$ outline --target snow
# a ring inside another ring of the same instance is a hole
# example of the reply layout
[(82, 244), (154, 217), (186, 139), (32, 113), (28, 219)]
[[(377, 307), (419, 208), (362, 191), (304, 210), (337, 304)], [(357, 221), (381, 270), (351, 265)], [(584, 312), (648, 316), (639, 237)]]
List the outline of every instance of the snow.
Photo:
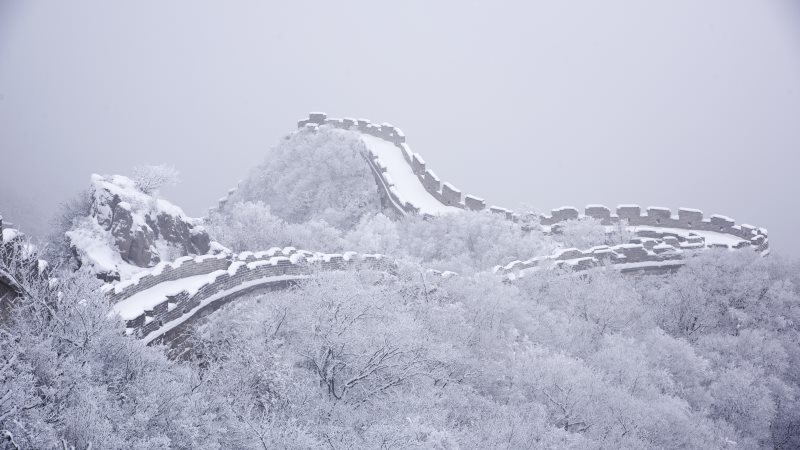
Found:
[(596, 258), (592, 257), (582, 257), (584, 258), (579, 258), (568, 260), (563, 261), (561, 262), (572, 266), (578, 265), (582, 262), (587, 261), (591, 261), (589, 260), (596, 262)]
[[(148, 195), (137, 188), (135, 182), (127, 177), (119, 175), (103, 176), (94, 173), (91, 177), (95, 200), (98, 210), (95, 215), (81, 219), (66, 235), (69, 239), (71, 244), (80, 254), (81, 260), (96, 273), (118, 273), (121, 280), (130, 279), (134, 274), (142, 272), (142, 268), (124, 261), (120, 255), (111, 232), (98, 224), (98, 217), (110, 217), (111, 197), (116, 197), (118, 201), (117, 206), (130, 212), (134, 231), (138, 228), (148, 228), (146, 217), (150, 215), (169, 215), (189, 224), (196, 225), (198, 220), (187, 217), (182, 209), (165, 200)], [(170, 260), (182, 253), (181, 249), (159, 237), (151, 248), (155, 250), (161, 260)], [(200, 229), (192, 229), (192, 233), (200, 233)]]
[(118, 195), (124, 202), (128, 204), (128, 208), (135, 204), (142, 205), (154, 204), (158, 212), (162, 212), (177, 217), (188, 218), (181, 208), (163, 199), (157, 198), (154, 203), (153, 197), (140, 191), (136, 186), (134, 181), (127, 177), (120, 175), (114, 175), (105, 177), (97, 174), (93, 174), (90, 179), (97, 188), (106, 190), (113, 195)]
[(575, 248), (563, 248), (565, 249), (560, 249), (555, 252), (550, 256), (555, 259), (556, 259), (560, 257), (566, 253), (573, 252), (578, 252), (582, 253), (579, 249)]
[(82, 259), (90, 264), (94, 273), (105, 272), (118, 272), (122, 280), (128, 278), (144, 269), (125, 262), (113, 248), (111, 233), (104, 229), (92, 219), (88, 218), (77, 227), (65, 233), (71, 244), (83, 254)]
[(668, 268), (681, 266), (686, 264), (686, 261), (682, 259), (669, 259), (671, 260), (657, 261), (648, 261), (632, 263), (625, 263), (612, 266), (616, 269), (622, 271), (626, 271), (653, 268)]
[(441, 185), (446, 186), (452, 191), (458, 192), (460, 193), (461, 191), (455, 187), (455, 186), (448, 182), (441, 183), (443, 184)]
[(699, 230), (690, 230), (677, 228), (642, 226), (629, 226), (628, 229), (633, 232), (640, 231), (651, 231), (674, 234), (688, 238), (692, 235), (700, 236), (704, 238), (707, 246), (714, 245), (726, 245), (732, 247), (746, 240), (744, 240), (736, 236), (728, 234), (711, 231)]
[(735, 220), (727, 216), (721, 215), (719, 214), (715, 214), (710, 217), (724, 220), (731, 222), (735, 222)]
[(195, 312), (216, 301), (238, 292), (248, 289), (255, 286), (282, 281), (307, 279), (308, 275), (283, 275), (260, 278), (246, 282), (227, 290), (221, 291), (201, 301), (198, 306), (174, 320), (167, 323), (142, 339), (145, 344), (149, 343), (160, 336), (178, 326), (193, 316)]
[(258, 267), (265, 266), (274, 266), (278, 265), (282, 261), (290, 262), (290, 259), (288, 257), (280, 256), (276, 256), (266, 260), (260, 260), (247, 263), (247, 267), (250, 269), (254, 269)]
[(131, 320), (139, 316), (146, 310), (151, 309), (158, 304), (166, 300), (168, 296), (176, 295), (184, 291), (188, 291), (190, 296), (194, 295), (203, 286), (214, 282), (218, 276), (225, 274), (228, 270), (218, 270), (211, 273), (187, 277), (172, 281), (166, 281), (141, 292), (135, 294), (130, 297), (115, 304), (112, 309), (114, 313), (119, 314), (122, 319), (127, 320)]
[(8, 242), (12, 240), (18, 236), (19, 234), (18, 230), (9, 228), (3, 228), (2, 231), (2, 241), (3, 243)]
[(395, 188), (401, 203), (409, 202), (420, 210), (420, 214), (438, 215), (448, 213), (461, 212), (461, 209), (443, 204), (429, 193), (414, 173), (411, 167), (406, 161), (400, 149), (392, 143), (374, 136), (364, 134), (360, 136), (368, 148), (377, 158), (378, 162), (381, 166), (386, 167), (386, 171), (395, 183)]
[(174, 269), (181, 267), (185, 262), (192, 261), (200, 263), (210, 259), (225, 259), (227, 254), (222, 254), (210, 255), (184, 256), (178, 258), (171, 262), (167, 261), (163, 261), (148, 269), (131, 266), (139, 270), (127, 277), (121, 277), (120, 281), (113, 285), (114, 293), (120, 293), (130, 286), (137, 285), (141, 279), (148, 275), (157, 276), (163, 273), (164, 269), (168, 266)]

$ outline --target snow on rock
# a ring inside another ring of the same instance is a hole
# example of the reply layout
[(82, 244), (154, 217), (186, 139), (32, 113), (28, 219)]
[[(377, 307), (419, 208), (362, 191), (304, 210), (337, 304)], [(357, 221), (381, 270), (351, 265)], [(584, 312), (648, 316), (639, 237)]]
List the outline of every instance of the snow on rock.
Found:
[(188, 217), (182, 209), (165, 200), (147, 194), (138, 189), (134, 181), (127, 177), (118, 175), (104, 176), (93, 174), (91, 178), (91, 193), (92, 201), (90, 214), (78, 220), (66, 234), (67, 239), (82, 264), (88, 266), (102, 278), (109, 280), (125, 278), (144, 268), (151, 267), (163, 260), (171, 260), (183, 255), (208, 253), (212, 246), (207, 232), (199, 225), (199, 220)]

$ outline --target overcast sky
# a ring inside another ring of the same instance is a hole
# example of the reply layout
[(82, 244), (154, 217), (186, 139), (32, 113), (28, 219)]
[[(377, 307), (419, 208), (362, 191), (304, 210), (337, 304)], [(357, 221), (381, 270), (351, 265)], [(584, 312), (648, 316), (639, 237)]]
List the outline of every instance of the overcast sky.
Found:
[(39, 231), (55, 205), (88, 184), (90, 173), (126, 173), (138, 163), (170, 163), (182, 170), (183, 183), (162, 193), (191, 214), (200, 215), (250, 170), (310, 110), (390, 122), (404, 129), (410, 145), (442, 179), (493, 204), (516, 208), (523, 204), (544, 211), (563, 205), (638, 203), (643, 206), (692, 207), (769, 229), (772, 248), (779, 253), (800, 252), (800, 65), (800, 6), (791, 0), (513, 2), (491, 1), (316, 2), (106, 1), (0, 1), (0, 213), (31, 231)]

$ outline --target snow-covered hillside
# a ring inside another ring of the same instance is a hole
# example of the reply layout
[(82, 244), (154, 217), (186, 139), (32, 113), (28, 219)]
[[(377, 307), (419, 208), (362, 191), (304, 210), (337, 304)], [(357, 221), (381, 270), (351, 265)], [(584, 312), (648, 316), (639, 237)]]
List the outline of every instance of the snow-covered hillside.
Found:
[[(543, 213), (495, 208), (441, 180), (405, 143), (405, 136), (394, 126), (312, 114), (203, 220), (188, 218), (180, 208), (156, 196), (153, 186), (122, 176), (92, 176), (91, 190), (76, 214), (66, 214), (68, 242), (85, 269), (26, 279), (7, 321), (0, 319), (0, 432), (25, 437), (45, 448), (76, 442), (81, 448), (483, 448), (659, 449), (664, 448), (794, 448), (800, 445), (800, 386), (794, 368), (800, 359), (800, 280), (796, 266), (770, 257), (766, 230), (691, 209), (641, 208), (637, 205), (562, 207)], [(8, 229), (2, 235), (24, 253), (31, 248), (21, 233)], [(0, 270), (23, 256), (0, 260)]]

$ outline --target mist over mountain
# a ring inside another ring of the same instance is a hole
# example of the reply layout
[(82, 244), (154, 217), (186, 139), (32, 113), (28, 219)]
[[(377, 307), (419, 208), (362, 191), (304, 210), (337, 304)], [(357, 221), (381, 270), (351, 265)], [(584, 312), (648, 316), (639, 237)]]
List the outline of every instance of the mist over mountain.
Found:
[(518, 2), (247, 2), (223, 5), (200, 1), (112, 3), (97, 0), (20, 2), (0, 1), (0, 450), (193, 449), (800, 449), (800, 272), (796, 169), (800, 106), (800, 8), (791, 2), (679, 1), (667, 4)]

